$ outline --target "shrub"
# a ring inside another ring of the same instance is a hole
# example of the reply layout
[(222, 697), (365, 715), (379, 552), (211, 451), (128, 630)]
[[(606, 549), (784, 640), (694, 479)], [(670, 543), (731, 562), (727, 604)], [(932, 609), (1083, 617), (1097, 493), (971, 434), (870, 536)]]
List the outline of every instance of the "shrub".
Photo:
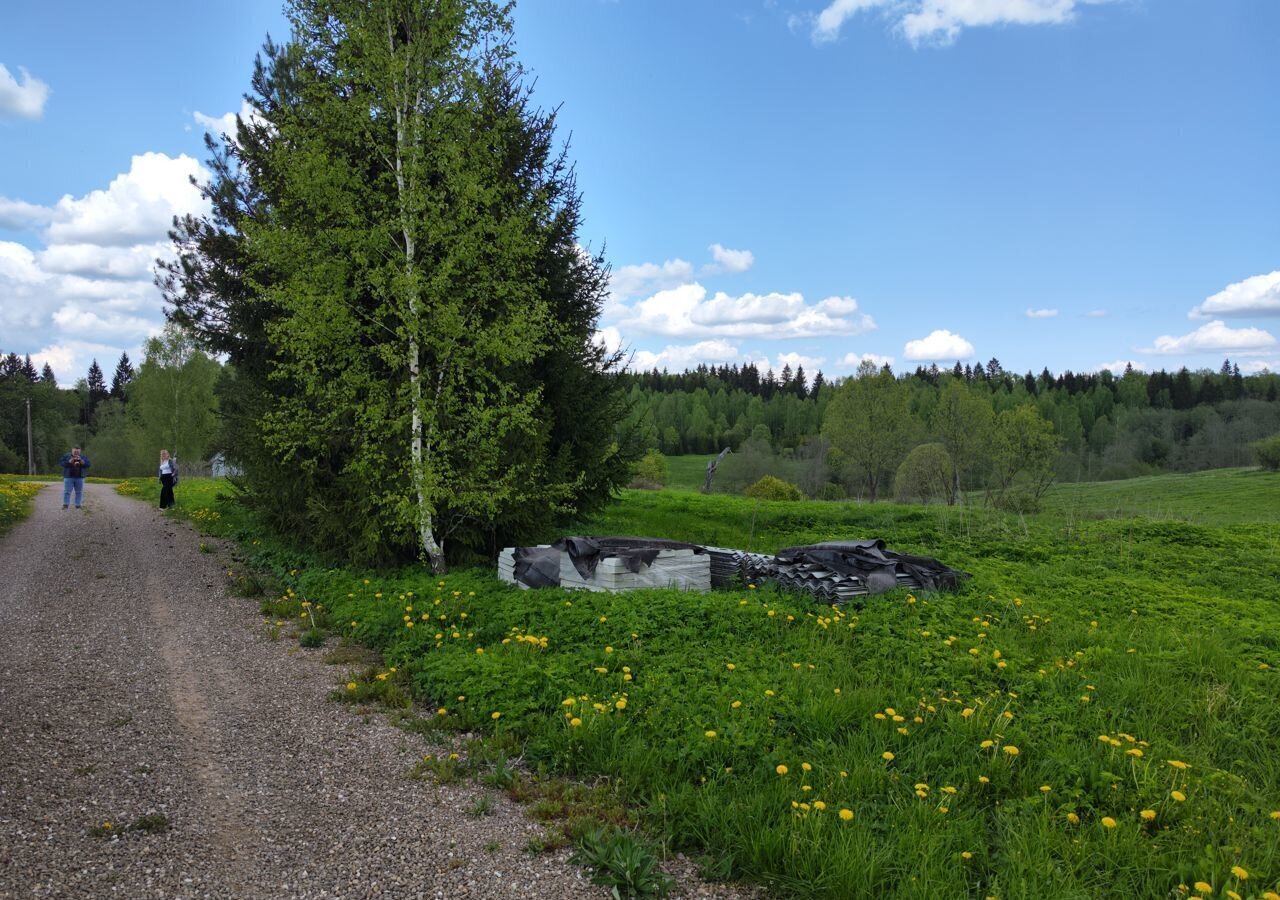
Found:
[(1280, 434), (1254, 442), (1249, 445), (1255, 456), (1260, 466), (1270, 470), (1280, 470)]
[(841, 501), (847, 499), (848, 495), (846, 488), (843, 485), (836, 482), (828, 482), (822, 488), (820, 495), (820, 499), (826, 501)]
[(900, 502), (909, 502), (914, 498), (923, 504), (935, 499), (944, 499), (948, 502), (952, 502), (953, 467), (950, 455), (941, 443), (920, 444), (911, 451), (898, 468), (895, 479), (896, 499)]
[(771, 475), (766, 475), (744, 490), (744, 495), (767, 500), (798, 501), (805, 499), (803, 493), (796, 486)]
[(633, 466), (631, 488), (659, 490), (667, 484), (669, 473), (667, 459), (665, 455), (657, 450), (652, 449)]

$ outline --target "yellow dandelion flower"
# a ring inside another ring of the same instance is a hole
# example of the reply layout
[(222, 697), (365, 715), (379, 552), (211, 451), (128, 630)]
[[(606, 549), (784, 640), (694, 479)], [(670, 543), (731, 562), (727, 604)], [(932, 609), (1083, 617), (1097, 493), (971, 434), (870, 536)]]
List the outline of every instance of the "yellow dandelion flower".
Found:
[(736, 668), (736, 664), (729, 662), (731, 663), (726, 663), (726, 669), (733, 672)]
[(578, 727), (582, 725), (582, 720), (577, 717), (572, 717), (569, 724), (573, 727)]
[(626, 698), (621, 698), (615, 702), (615, 708), (619, 710), (624, 710), (627, 706), (628, 702)]
[(1068, 823), (1072, 825), (1078, 825), (1080, 822), (1080, 818), (1077, 814), (1073, 812), (1069, 812), (1066, 816)]
[(717, 732), (714, 730), (707, 730), (703, 733), (705, 737), (710, 740), (714, 740), (717, 736)]
[(447, 715), (447, 709), (443, 707), (436, 709), (436, 714), (442, 716)]
[(1138, 758), (1142, 757), (1144, 755), (1142, 750), (1137, 748), (1132, 748), (1126, 751), (1126, 755), (1129, 755)]
[(892, 761), (895, 759), (895, 755), (891, 751), (886, 751), (882, 753), (882, 758), (886, 761)]
[(981, 742), (980, 747), (983, 749), (991, 749), (994, 745), (994, 741), (988, 739)]
[(357, 688), (357, 683), (353, 681), (347, 683), (346, 687), (348, 691), (355, 691)]
[(973, 708), (966, 708), (962, 710), (961, 715), (966, 718), (973, 716), (975, 711)]
[(1019, 755), (1020, 751), (1019, 748), (1013, 745), (1007, 745), (1003, 748), (1003, 752), (1011, 757)]
[(1157, 815), (1155, 811), (1151, 809), (1144, 809), (1139, 814), (1142, 820), (1146, 822), (1153, 821)]
[(979, 776), (979, 783), (985, 784), (990, 783), (989, 777), (985, 776)]
[(1045, 784), (1040, 786), (1039, 790), (1044, 793), (1051, 792), (1052, 788), (1049, 784)]
[(1170, 794), (1172, 799), (1178, 802), (1184, 802), (1186, 799), (1186, 795), (1182, 792), (1177, 790), (1173, 790)]
[(854, 816), (853, 812), (847, 808), (842, 808), (838, 813), (840, 820), (847, 822), (852, 820)]
[(1249, 872), (1239, 865), (1234, 865), (1230, 870), (1233, 875), (1240, 880), (1247, 880), (1249, 877)]
[(1113, 817), (1106, 816), (1101, 819), (1101, 824), (1105, 827), (1109, 829), (1114, 829), (1117, 823)]
[(496, 720), (501, 717), (501, 712), (495, 710), (491, 715), (491, 719)]
[(1196, 891), (1203, 894), (1211, 894), (1213, 891), (1212, 885), (1203, 881), (1198, 881), (1193, 885)]
[(731, 703), (731, 709), (737, 709), (742, 706), (742, 702), (740, 700), (736, 700)]
[(1269, 817), (1273, 820), (1280, 821), (1280, 810), (1270, 812)]
[(776, 773), (780, 776), (784, 776), (787, 775), (789, 770), (787, 766), (780, 763), (775, 769)]
[(1166, 760), (1167, 764), (1179, 770), (1186, 770), (1192, 767), (1188, 764), (1179, 760)]
[(816, 800), (813, 803), (813, 808), (818, 811), (822, 811), (826, 809), (826, 805), (824, 801)]
[(886, 720), (885, 714), (878, 712), (874, 714), (874, 718), (881, 721)]

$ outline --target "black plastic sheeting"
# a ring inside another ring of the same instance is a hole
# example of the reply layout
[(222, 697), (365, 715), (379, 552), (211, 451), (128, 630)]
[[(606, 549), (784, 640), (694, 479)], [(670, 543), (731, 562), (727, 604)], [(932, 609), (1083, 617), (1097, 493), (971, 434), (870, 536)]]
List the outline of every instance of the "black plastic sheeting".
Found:
[(560, 551), (552, 547), (516, 547), (514, 551), (514, 578), (520, 583), (532, 588), (555, 587), (560, 586)]
[[(564, 537), (551, 545), (554, 550), (567, 552), (576, 570), (584, 580), (592, 579), (599, 560), (607, 558), (617, 558), (622, 560), (630, 573), (638, 573), (652, 564), (660, 552), (666, 550), (693, 550), (695, 554), (707, 553), (705, 548), (693, 544), (649, 537), (575, 537)], [(517, 578), (519, 578), (519, 551), (517, 551)]]
[(899, 577), (904, 575), (919, 587), (932, 590), (954, 590), (970, 575), (966, 573), (952, 569), (934, 558), (910, 555), (889, 550), (880, 538), (847, 542), (830, 542), (787, 548), (774, 555), (777, 562), (785, 565), (802, 564), (818, 566), (844, 576), (853, 576), (860, 579), (870, 594), (881, 593), (899, 586)]

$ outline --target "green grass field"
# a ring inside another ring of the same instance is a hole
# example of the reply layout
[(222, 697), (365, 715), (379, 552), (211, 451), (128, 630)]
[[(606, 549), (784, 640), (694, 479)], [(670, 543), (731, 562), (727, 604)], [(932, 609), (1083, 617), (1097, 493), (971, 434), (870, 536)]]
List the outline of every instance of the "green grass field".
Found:
[[(351, 696), (374, 696), (390, 682), (413, 692), (441, 728), (483, 732), (535, 769), (579, 779), (605, 778), (638, 825), (668, 848), (692, 852), (711, 876), (755, 879), (788, 896), (844, 898), (857, 896), (1046, 898), (1210, 896), (1272, 897), (1280, 877), (1280, 535), (1274, 518), (1280, 475), (1237, 471), (1059, 488), (1045, 513), (1022, 518), (978, 509), (837, 503), (769, 503), (684, 492), (629, 492), (582, 531), (651, 535), (765, 550), (823, 539), (879, 536), (897, 549), (934, 555), (974, 576), (961, 592), (943, 595), (893, 593), (838, 611), (762, 585), (703, 594), (657, 591), (616, 595), (518, 590), (499, 584), (487, 567), (433, 578), (418, 569), (377, 573), (327, 568), (252, 530), (243, 513), (218, 502), (221, 485), (187, 480), (179, 492), (180, 511), (217, 533), (239, 535), (252, 561), (273, 569), (281, 588), (263, 607), (271, 622), (297, 620), (375, 647), (394, 670), (352, 674)], [(150, 481), (123, 485), (124, 492), (154, 492)]]

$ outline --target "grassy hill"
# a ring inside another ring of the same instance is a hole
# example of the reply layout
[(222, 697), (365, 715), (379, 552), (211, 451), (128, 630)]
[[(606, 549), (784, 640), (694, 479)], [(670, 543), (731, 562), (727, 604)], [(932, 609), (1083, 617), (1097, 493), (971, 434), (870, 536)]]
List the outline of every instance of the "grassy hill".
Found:
[[(820, 502), (772, 503), (688, 492), (629, 492), (582, 531), (652, 535), (764, 550), (823, 539), (880, 536), (897, 549), (934, 555), (974, 576), (957, 594), (892, 593), (838, 610), (760, 584), (706, 594), (655, 591), (618, 595), (516, 590), (496, 583), (490, 566), (433, 578), (419, 570), (360, 572), (317, 565), (264, 536), (246, 552), (278, 573), (280, 592), (263, 609), (279, 623), (314, 614), (325, 629), (383, 650), (389, 670), (351, 674), (350, 697), (363, 700), (404, 689), (436, 711), (433, 727), (488, 734), (473, 759), (518, 752), (532, 768), (610, 786), (595, 812), (701, 856), (709, 874), (761, 880), (782, 895), (812, 897), (1188, 897), (1205, 881), (1215, 892), (1262, 898), (1280, 882), (1280, 539), (1274, 515), (1280, 475), (1242, 470), (1059, 488), (1044, 514), (1022, 517), (977, 509)], [(182, 502), (206, 528), (244, 528), (231, 509), (221, 519), (213, 490), (189, 483)], [(545, 813), (575, 836), (583, 807), (565, 803)]]

